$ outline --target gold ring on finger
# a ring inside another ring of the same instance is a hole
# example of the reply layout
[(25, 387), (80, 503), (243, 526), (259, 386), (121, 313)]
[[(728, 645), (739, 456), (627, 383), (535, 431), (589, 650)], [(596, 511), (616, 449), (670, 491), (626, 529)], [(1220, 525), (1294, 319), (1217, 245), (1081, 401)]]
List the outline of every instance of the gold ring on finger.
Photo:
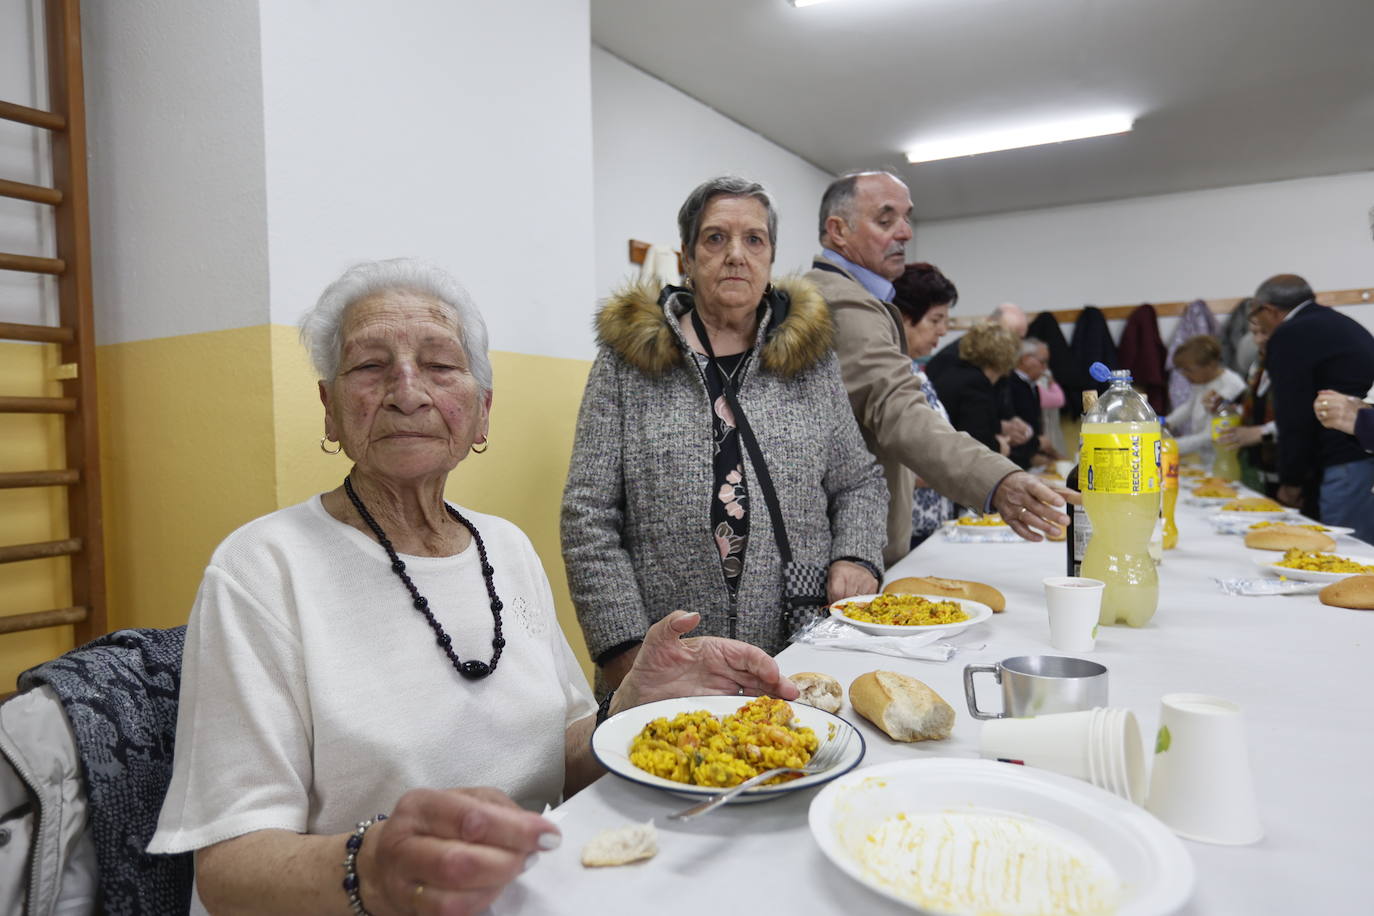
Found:
[(425, 885), (422, 883), (417, 883), (414, 888), (412, 894), (412, 904), (418, 906), (420, 899), (424, 895)]

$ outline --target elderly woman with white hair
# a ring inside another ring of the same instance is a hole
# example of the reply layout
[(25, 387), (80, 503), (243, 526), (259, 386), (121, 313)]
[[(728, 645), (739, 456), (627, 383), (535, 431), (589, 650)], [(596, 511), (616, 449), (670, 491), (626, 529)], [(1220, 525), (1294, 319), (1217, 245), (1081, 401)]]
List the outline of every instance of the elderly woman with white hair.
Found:
[(599, 775), (587, 740), (599, 717), (655, 698), (706, 693), (767, 692), (790, 699), (797, 691), (755, 647), (716, 638), (678, 639), (698, 623), (693, 614), (675, 614), (648, 633), (640, 663), (600, 711), (557, 623), (545, 573), (526, 536), (506, 520), (461, 508), (443, 498), (448, 473), (486, 441), (493, 388), (484, 322), (464, 291), (444, 272), (419, 262), (397, 260), (360, 264), (330, 286), (301, 325), (318, 373), (327, 453), (342, 452), (353, 462), (340, 487), (246, 524), (218, 546), (204, 575), (187, 631), (173, 776), (149, 852), (196, 851), (197, 912), (469, 913), (483, 910), (538, 852), (558, 846), (558, 828), (535, 813)]

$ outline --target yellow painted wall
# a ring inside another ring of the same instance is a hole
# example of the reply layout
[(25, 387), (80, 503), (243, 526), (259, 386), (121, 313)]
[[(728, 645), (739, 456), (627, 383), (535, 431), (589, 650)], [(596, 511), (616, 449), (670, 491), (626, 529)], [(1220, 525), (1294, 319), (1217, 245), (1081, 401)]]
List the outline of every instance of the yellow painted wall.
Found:
[[(185, 622), (212, 549), (229, 533), (247, 521), (337, 486), (348, 469), (347, 458), (321, 454), (322, 414), (314, 374), (291, 326), (265, 326), (103, 346), (97, 353), (110, 628), (175, 626)], [(591, 668), (569, 600), (559, 544), (558, 515), (578, 408), (589, 362), (498, 352), (492, 354), (495, 381), (490, 452), (468, 457), (449, 480), (448, 497), (458, 503), (512, 520), (529, 535), (547, 570), (563, 626), (590, 677)], [(63, 537), (65, 510), (61, 488), (0, 491), (0, 544)], [(61, 426), (55, 418), (0, 414), (0, 471), (62, 466)], [(66, 606), (66, 559), (0, 565), (0, 614)], [(17, 673), (72, 647), (70, 628), (0, 636), (0, 694), (11, 688)], [(57, 387), (42, 388), (45, 370), (57, 361), (55, 347), (8, 345), (0, 350), (0, 391), (11, 394), (58, 394)]]
[(205, 566), (215, 546), (237, 526), (275, 509), (274, 491), (271, 369), (266, 326), (109, 345), (98, 348), (98, 360), (109, 628), (175, 626), (185, 623)]

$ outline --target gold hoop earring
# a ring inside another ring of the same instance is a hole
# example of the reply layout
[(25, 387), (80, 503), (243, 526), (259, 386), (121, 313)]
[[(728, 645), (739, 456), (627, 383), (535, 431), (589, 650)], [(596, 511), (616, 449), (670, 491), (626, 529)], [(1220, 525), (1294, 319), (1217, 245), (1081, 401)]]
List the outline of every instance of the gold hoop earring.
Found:
[(481, 443), (484, 448), (478, 449), (475, 444), (469, 447), (471, 451), (476, 454), (483, 454), (489, 450), (489, 440), (485, 440)]
[(337, 444), (335, 449), (331, 451), (326, 447), (326, 443), (330, 441), (327, 436), (322, 436), (319, 441), (320, 450), (327, 455), (338, 455), (342, 450), (341, 442)]

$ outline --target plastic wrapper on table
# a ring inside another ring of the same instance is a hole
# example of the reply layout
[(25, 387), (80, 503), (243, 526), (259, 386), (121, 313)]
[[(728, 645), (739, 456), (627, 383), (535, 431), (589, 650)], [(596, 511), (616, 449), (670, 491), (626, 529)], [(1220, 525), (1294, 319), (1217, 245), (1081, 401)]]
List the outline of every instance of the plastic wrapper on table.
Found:
[(999, 526), (993, 527), (969, 525), (960, 525), (954, 522), (950, 522), (945, 525), (945, 535), (953, 543), (1019, 543), (1024, 540), (1009, 527)]
[(822, 649), (839, 649), (868, 652), (904, 658), (940, 661), (947, 661), (961, 648), (938, 640), (940, 634), (935, 633), (906, 636), (879, 636), (866, 633), (833, 617), (815, 618), (791, 636), (791, 642), (809, 645)]
[(1323, 588), (1323, 584), (1277, 578), (1234, 578), (1228, 579), (1216, 578), (1214, 580), (1225, 594), (1244, 596), (1264, 596), (1306, 594), (1316, 594)]

